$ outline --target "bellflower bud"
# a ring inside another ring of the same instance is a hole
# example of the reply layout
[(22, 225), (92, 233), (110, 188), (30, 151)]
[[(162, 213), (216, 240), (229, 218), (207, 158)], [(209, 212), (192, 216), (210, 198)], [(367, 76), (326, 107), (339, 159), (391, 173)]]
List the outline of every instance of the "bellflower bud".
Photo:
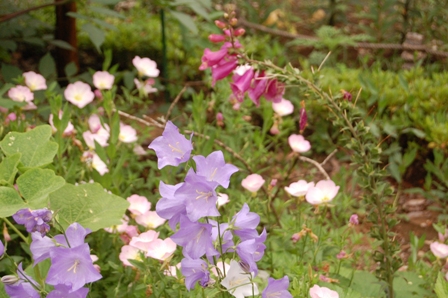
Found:
[(341, 91), (343, 95), (343, 99), (345, 100), (352, 101), (352, 95), (351, 93), (347, 91), (342, 89)]
[(6, 285), (14, 285), (16, 283), (20, 280), (20, 278), (14, 275), (6, 275), (1, 278), (1, 282)]

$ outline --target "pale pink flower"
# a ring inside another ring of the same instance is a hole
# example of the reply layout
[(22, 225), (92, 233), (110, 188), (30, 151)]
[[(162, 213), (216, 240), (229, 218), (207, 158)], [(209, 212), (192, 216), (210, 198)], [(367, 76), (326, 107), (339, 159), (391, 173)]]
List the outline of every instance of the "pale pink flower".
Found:
[(115, 76), (106, 71), (97, 71), (93, 76), (93, 84), (97, 89), (102, 90), (110, 90), (112, 87), (114, 82)]
[(136, 237), (133, 237), (130, 242), (130, 245), (139, 249), (145, 252), (147, 251), (149, 243), (157, 239), (158, 239), (159, 233), (153, 230), (149, 230), (149, 231), (142, 233)]
[(339, 294), (335, 291), (329, 289), (325, 287), (321, 287), (317, 285), (315, 285), (311, 288), (310, 289), (309, 293), (311, 297), (312, 298), (339, 298)]
[(158, 77), (159, 75), (159, 69), (158, 71), (156, 62), (148, 58), (141, 58), (137, 55), (132, 61), (133, 64), (136, 68), (140, 77), (142, 76), (153, 77)]
[(288, 138), (288, 142), (293, 151), (296, 152), (303, 153), (309, 151), (311, 147), (310, 142), (306, 140), (305, 139), (302, 135), (293, 134)]
[(176, 248), (176, 244), (169, 238), (164, 239), (166, 240), (158, 239), (157, 239), (149, 243), (147, 253), (146, 251), (146, 256), (156, 259), (164, 261), (167, 259), (175, 252)]
[(147, 154), (148, 152), (140, 145), (136, 145), (133, 150), (134, 154), (139, 155), (137, 156), (142, 156)]
[[(74, 133), (74, 127), (72, 123), (70, 122), (68, 122), (67, 126), (64, 131), (63, 134), (65, 136), (66, 136), (70, 135)], [(53, 118), (53, 114), (50, 114), (49, 119), (49, 124), (51, 125), (53, 132), (56, 132), (57, 130), (55, 126), (54, 125)], [(60, 110), (58, 114), (59, 119), (62, 119), (63, 112)]]
[(13, 101), (20, 102), (25, 102), (29, 103), (34, 100), (34, 95), (28, 87), (19, 85), (8, 90), (8, 97), (10, 97)]
[(123, 124), (124, 123), (120, 123), (120, 128), (119, 137), (118, 137), (121, 142), (126, 143), (131, 143), (137, 141), (137, 133), (135, 129), (132, 126)]
[(121, 251), (119, 255), (119, 258), (125, 266), (129, 266), (134, 267), (128, 260), (135, 260), (142, 261), (142, 252), (137, 248), (130, 245), (124, 245), (121, 249)]
[(88, 121), (90, 130), (83, 133), (83, 137), (88, 147), (95, 150), (95, 145), (94, 141), (96, 141), (100, 146), (104, 147), (108, 146), (108, 140), (110, 135), (109, 131), (111, 130), (107, 124), (102, 125), (99, 116), (95, 114), (90, 116)]
[(448, 245), (442, 243), (436, 242), (434, 242), (430, 244), (430, 246), (431, 252), (438, 258), (443, 259), (448, 257)]
[(128, 208), (129, 211), (135, 215), (140, 215), (145, 213), (150, 210), (151, 206), (151, 204), (146, 197), (137, 195), (138, 194), (134, 194), (127, 198), (127, 201), (131, 204)]
[(179, 270), (180, 272), (181, 267), (181, 263), (179, 263), (175, 266), (169, 266), (169, 269), (165, 269), (163, 272), (163, 274), (167, 276), (171, 276), (175, 278), (177, 278), (177, 270)]
[(92, 164), (92, 168), (99, 172), (99, 173), (102, 177), (104, 174), (109, 172), (107, 165), (105, 164), (97, 154), (93, 154), (92, 161), (91, 166)]
[(219, 193), (216, 195), (218, 196), (217, 205), (219, 207), (224, 205), (228, 203), (229, 201), (229, 196), (227, 194)]
[(159, 216), (158, 215), (156, 211), (149, 211), (137, 216), (135, 219), (137, 223), (145, 227), (150, 229), (154, 229), (160, 226), (165, 223), (166, 219), (164, 219)]
[(307, 192), (310, 187), (314, 186), (314, 182), (308, 182), (304, 180), (299, 180), (299, 181), (292, 183), (288, 186), (284, 188), (290, 195), (296, 197), (300, 197), (305, 196)]
[(334, 182), (330, 180), (320, 180), (315, 186), (311, 186), (308, 190), (306, 194), (306, 199), (310, 204), (314, 205), (325, 204), (333, 200), (337, 194), (340, 186), (336, 186)]
[(81, 108), (85, 107), (88, 104), (92, 102), (95, 96), (91, 89), (91, 87), (87, 84), (80, 81), (76, 82), (68, 85), (64, 92), (64, 95), (67, 100), (73, 104)]
[(153, 82), (153, 80), (147, 80), (142, 83), (142, 82), (137, 79), (134, 79), (134, 83), (135, 83), (137, 89), (141, 90), (144, 94), (148, 95), (148, 94), (157, 92), (157, 88), (155, 88), (152, 86)]
[(114, 232), (120, 233), (124, 233), (128, 227), (128, 223), (129, 219), (125, 214), (121, 220), (122, 223), (119, 225), (111, 226), (113, 227), (104, 228), (104, 230), (110, 233), (116, 233)]
[(23, 73), (23, 77), (25, 78), (25, 83), (30, 90), (33, 91), (39, 90), (43, 90), (47, 89), (46, 81), (44, 77), (43, 76), (32, 71), (27, 72)]
[(252, 174), (243, 179), (242, 182), (242, 186), (246, 189), (254, 193), (258, 191), (263, 185), (265, 182), (265, 180), (258, 174)]
[(272, 107), (275, 113), (276, 113), (280, 116), (284, 116), (292, 114), (294, 110), (294, 106), (290, 101), (283, 98), (282, 98), (280, 102), (276, 103), (274, 102), (272, 103)]

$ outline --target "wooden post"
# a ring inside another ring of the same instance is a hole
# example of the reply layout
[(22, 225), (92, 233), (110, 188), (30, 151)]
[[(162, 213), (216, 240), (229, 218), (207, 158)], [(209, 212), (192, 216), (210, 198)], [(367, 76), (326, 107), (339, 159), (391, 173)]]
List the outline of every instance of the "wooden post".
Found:
[[(403, 51), (401, 55), (402, 58), (405, 62), (402, 67), (404, 69), (409, 69), (413, 68), (416, 61), (424, 59), (426, 56), (425, 52), (419, 51)], [(405, 40), (403, 44), (404, 46), (408, 45), (422, 45), (423, 43), (424, 36), (421, 34), (413, 32), (407, 32)], [(416, 53), (416, 56), (413, 55)]]
[[(60, 78), (66, 76), (64, 70), (66, 65), (72, 62), (74, 62), (79, 71), (79, 61), (77, 49), (77, 42), (76, 19), (68, 16), (67, 15), (68, 12), (76, 12), (76, 1), (70, 1), (70, 2), (60, 5), (55, 6), (56, 10), (56, 18), (55, 39), (62, 40), (66, 42), (72, 46), (76, 50), (68, 50), (57, 47), (55, 53), (55, 59), (57, 67), (58, 77)], [(64, 0), (55, 0), (55, 3), (61, 2)]]

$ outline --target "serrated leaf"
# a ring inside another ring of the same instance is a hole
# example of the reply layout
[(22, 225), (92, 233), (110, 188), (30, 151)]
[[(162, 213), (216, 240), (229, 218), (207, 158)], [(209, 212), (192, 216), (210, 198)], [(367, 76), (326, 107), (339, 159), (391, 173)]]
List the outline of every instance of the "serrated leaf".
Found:
[(176, 19), (184, 26), (193, 33), (196, 34), (198, 34), (198, 29), (193, 20), (190, 16), (184, 13), (179, 12), (171, 10), (170, 9), (170, 14)]
[(58, 214), (60, 222), (64, 228), (68, 227), (72, 223), (77, 222), (83, 226), (94, 231), (115, 225), (120, 224), (122, 217), (129, 205), (127, 201), (122, 198), (112, 194), (107, 193), (99, 183), (85, 184), (76, 186), (71, 184), (66, 184), (61, 188), (50, 194), (50, 207)]
[(25, 203), (14, 188), (10, 187), (8, 187), (0, 186), (0, 217), (7, 217), (12, 215), (15, 213), (19, 210), (27, 207)]
[(38, 68), (40, 73), (45, 77), (47, 78), (52, 75), (56, 75), (56, 65), (54, 60), (50, 53), (47, 53), (45, 56), (40, 59)]
[(101, 53), (101, 49), (100, 48), (103, 43), (104, 43), (105, 39), (105, 35), (103, 31), (95, 26), (92, 25), (88, 23), (82, 26), (82, 30), (88, 33), (89, 38), (97, 49), (97, 51)]
[(31, 168), (41, 167), (51, 163), (58, 149), (58, 144), (49, 140), (53, 131), (49, 125), (41, 125), (25, 133), (13, 132), (8, 133), (0, 143), (0, 147), (7, 157), (18, 153), (22, 154), (18, 170), (25, 171)]
[(18, 153), (4, 158), (0, 164), (0, 185), (13, 185), (15, 176), (16, 176), (18, 170), (17, 167), (19, 163), (21, 155), (22, 154)]
[(47, 169), (42, 169), (36, 168), (30, 170), (26, 172), (17, 179), (17, 184), (20, 192), (29, 205), (30, 209), (39, 209), (47, 206), (48, 197), (51, 192), (55, 191), (60, 188), (65, 184), (65, 180), (62, 177), (55, 175), (54, 171)]

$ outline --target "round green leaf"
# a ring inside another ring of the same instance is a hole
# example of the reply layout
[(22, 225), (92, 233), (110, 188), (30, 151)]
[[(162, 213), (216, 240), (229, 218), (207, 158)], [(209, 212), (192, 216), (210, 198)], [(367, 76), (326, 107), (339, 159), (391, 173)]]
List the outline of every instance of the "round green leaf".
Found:
[(0, 187), (0, 217), (7, 217), (12, 215), (22, 208), (26, 208), (27, 206), (26, 205), (17, 192), (14, 188), (10, 187)]

